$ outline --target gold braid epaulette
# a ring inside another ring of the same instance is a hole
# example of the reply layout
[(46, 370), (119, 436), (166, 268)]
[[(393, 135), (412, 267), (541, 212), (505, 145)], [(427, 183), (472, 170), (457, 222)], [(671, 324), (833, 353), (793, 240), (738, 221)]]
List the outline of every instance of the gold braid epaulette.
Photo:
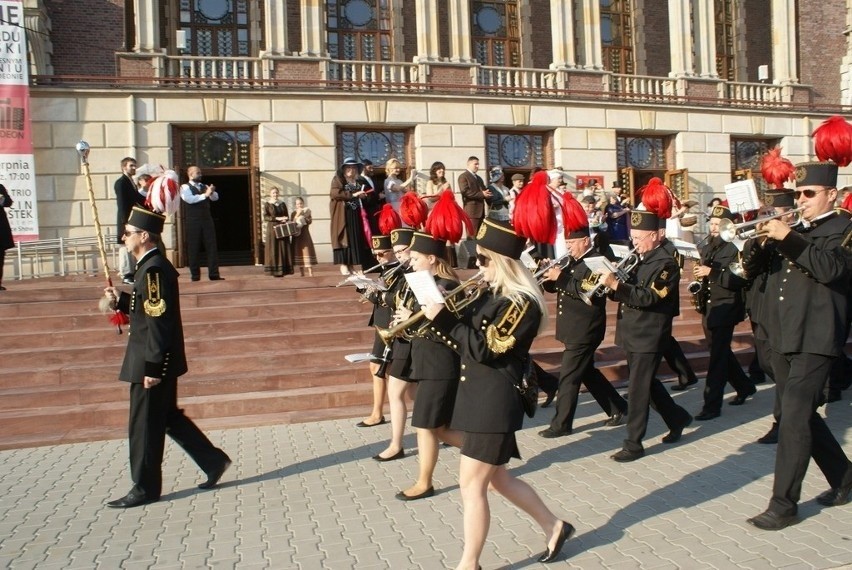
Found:
[(530, 301), (526, 298), (520, 306), (513, 301), (510, 304), (508, 309), (503, 315), (501, 320), (496, 324), (489, 325), (486, 330), (486, 342), (489, 349), (496, 354), (503, 354), (510, 350), (515, 344), (516, 340), (512, 333), (514, 332), (529, 307)]
[(143, 303), (144, 313), (150, 317), (161, 317), (166, 311), (166, 304), (164, 300), (161, 296), (160, 281), (160, 272), (146, 272), (147, 298)]

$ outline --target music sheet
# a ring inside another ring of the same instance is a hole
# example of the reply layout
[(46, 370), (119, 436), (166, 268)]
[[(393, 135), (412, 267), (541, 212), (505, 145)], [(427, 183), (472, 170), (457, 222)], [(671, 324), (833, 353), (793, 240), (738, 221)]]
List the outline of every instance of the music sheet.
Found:
[(438, 288), (433, 276), (428, 271), (424, 270), (405, 274), (405, 278), (420, 305), (426, 306), (437, 303), (444, 303), (444, 297)]
[(725, 192), (731, 212), (736, 213), (759, 209), (760, 205), (755, 184), (752, 179), (748, 179), (731, 183), (725, 185)]

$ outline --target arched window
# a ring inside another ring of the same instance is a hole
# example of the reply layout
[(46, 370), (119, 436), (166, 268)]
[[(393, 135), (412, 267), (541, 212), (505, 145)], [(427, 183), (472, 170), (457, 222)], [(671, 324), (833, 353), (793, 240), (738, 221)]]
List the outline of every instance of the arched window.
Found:
[(187, 40), (187, 53), (191, 55), (217, 57), (252, 56), (250, 6), (253, 3), (248, 0), (179, 0), (179, 10), (178, 27), (186, 32)]
[(391, 0), (328, 0), (326, 3), (328, 48), (331, 59), (357, 61), (393, 61), (393, 55), (391, 17)]
[(518, 15), (518, 0), (494, 0), (490, 1), (472, 1), (471, 18), (471, 26), (474, 57), (481, 65), (505, 67), (520, 67), (521, 63), (520, 44), (519, 37), (520, 25)]
[(601, 36), (601, 41), (604, 69), (617, 74), (634, 74), (633, 23), (633, 15), (631, 0), (600, 0)]

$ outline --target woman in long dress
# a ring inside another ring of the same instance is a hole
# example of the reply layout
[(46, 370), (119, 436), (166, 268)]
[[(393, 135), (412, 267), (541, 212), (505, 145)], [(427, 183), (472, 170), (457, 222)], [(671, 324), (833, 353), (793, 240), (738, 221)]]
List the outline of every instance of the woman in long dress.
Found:
[(315, 248), (310, 231), (310, 226), (312, 222), (312, 217), (310, 209), (306, 207), (303, 198), (297, 197), (295, 201), (292, 217), (293, 221), (299, 226), (300, 232), (294, 237), (294, 245), (295, 253), (294, 264), (299, 267), (300, 272), (302, 276), (312, 276), (312, 266), (317, 265), (317, 260)]
[(276, 187), (272, 187), (268, 201), (264, 203), (263, 218), (266, 224), (266, 243), (264, 255), (264, 272), (275, 277), (282, 277), (293, 273), (293, 246), (291, 237), (277, 239), (275, 234), (274, 227), (289, 220), (289, 216), (286, 203), (280, 199), (280, 190)]
[(367, 195), (357, 180), (361, 163), (350, 157), (344, 160), (331, 182), (330, 195), (330, 214), (331, 243), (333, 250), (333, 262), (340, 266), (341, 274), (348, 275), (354, 265), (364, 265), (372, 260), (370, 245), (372, 236), (366, 211), (361, 200)]

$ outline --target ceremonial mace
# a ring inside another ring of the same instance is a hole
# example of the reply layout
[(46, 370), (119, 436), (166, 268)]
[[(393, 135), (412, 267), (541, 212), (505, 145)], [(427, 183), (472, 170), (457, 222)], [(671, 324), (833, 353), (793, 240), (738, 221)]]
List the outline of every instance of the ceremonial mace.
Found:
[[(90, 146), (87, 142), (80, 140), (75, 147), (80, 159), (81, 164), (86, 181), (88, 194), (95, 228), (98, 248), (103, 269), (108, 287), (113, 287), (112, 281), (106, 253), (105, 244), (96, 204), (94, 191), (89, 168), (88, 157), (90, 150)], [(101, 309), (105, 312), (113, 311), (109, 316), (109, 322), (117, 327), (117, 334), (122, 334), (121, 325), (130, 323), (128, 317), (120, 311), (107, 305), (106, 307), (102, 305)]]

